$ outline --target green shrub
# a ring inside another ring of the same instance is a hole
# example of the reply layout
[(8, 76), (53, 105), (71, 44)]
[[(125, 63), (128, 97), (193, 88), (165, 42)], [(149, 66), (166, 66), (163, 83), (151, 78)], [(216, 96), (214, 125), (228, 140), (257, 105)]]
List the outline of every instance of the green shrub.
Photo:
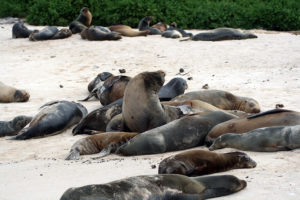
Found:
[(93, 19), (92, 24), (106, 26), (114, 24), (125, 24), (133, 27), (137, 27), (139, 20), (148, 15), (155, 16), (155, 22), (162, 21), (166, 23), (170, 23), (174, 21), (182, 28), (205, 29), (210, 29), (220, 27), (228, 27), (249, 29), (254, 28), (260, 28), (276, 30), (300, 30), (300, 5), (299, 0), (163, 0), (149, 0), (145, 1), (141, 0), (48, 0), (14, 0), (5, 0), (0, 9), (1, 17), (9, 16), (26, 17), (28, 22), (35, 25), (59, 25), (66, 26), (78, 16), (81, 8), (85, 6), (90, 8), (93, 15)]

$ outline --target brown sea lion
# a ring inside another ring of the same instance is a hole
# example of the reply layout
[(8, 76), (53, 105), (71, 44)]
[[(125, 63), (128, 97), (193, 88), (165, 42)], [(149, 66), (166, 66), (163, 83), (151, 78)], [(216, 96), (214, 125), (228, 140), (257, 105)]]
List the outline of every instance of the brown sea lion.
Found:
[(161, 22), (159, 22), (155, 24), (150, 27), (155, 28), (161, 31), (162, 32), (166, 31), (169, 26), (168, 25)]
[(81, 32), (81, 37), (82, 39), (86, 39), (91, 41), (95, 41), (112, 40), (118, 40), (122, 38), (122, 37), (119, 33), (111, 32), (109, 33), (102, 31), (99, 29), (93, 26), (91, 26), (91, 27), (83, 29)]
[(148, 35), (150, 31), (146, 30), (141, 31), (137, 31), (133, 29), (129, 26), (125, 25), (113, 25), (108, 28), (111, 30), (111, 31), (120, 33), (123, 36), (131, 37), (142, 36), (146, 36)]
[(199, 91), (189, 92), (174, 98), (172, 101), (193, 100), (199, 100), (204, 101), (224, 110), (240, 110), (249, 113), (256, 113), (260, 112), (260, 107), (257, 101), (252, 98), (245, 97), (233, 95), (232, 93), (226, 91), (216, 90), (203, 90)]
[(79, 140), (72, 145), (69, 155), (66, 158), (66, 160), (78, 160), (80, 157), (80, 155), (86, 155), (99, 153), (98, 157), (103, 157), (107, 155), (116, 151), (118, 147), (125, 143), (132, 138), (138, 134), (139, 133), (129, 132), (108, 132), (106, 133), (101, 133), (86, 137)]
[(87, 7), (85, 7), (81, 9), (80, 14), (77, 18), (77, 19), (70, 23), (69, 28), (72, 32), (74, 34), (83, 32), (81, 31), (83, 30), (91, 25), (92, 18), (92, 14), (91, 13)]
[(165, 124), (173, 120), (177, 119), (183, 115), (180, 109), (169, 106), (164, 106), (160, 103), (158, 95), (157, 95), (165, 80), (165, 72), (160, 70), (153, 72), (144, 72), (137, 75), (130, 80), (126, 87), (123, 99), (122, 113), (123, 117), (123, 122), (125, 126), (132, 131), (141, 133), (145, 131)]
[(227, 195), (237, 192), (245, 188), (247, 185), (246, 181), (238, 179), (237, 177), (230, 175), (195, 177), (191, 177), (175, 174), (161, 174), (159, 175), (148, 175), (131, 177), (104, 184), (92, 185), (88, 185), (76, 188), (72, 187), (65, 191), (60, 200), (128, 200), (200, 200)]
[(24, 102), (28, 101), (30, 96), (28, 92), (24, 90), (20, 90), (15, 88), (11, 86), (6, 85), (0, 81), (0, 103), (20, 102)]
[(214, 153), (209, 151), (203, 150), (191, 150), (171, 156), (161, 161), (159, 165), (158, 174), (180, 174), (188, 176), (199, 176), (214, 173), (226, 171), (233, 169), (248, 168), (252, 168), (256, 167), (256, 162), (251, 159), (247, 154), (241, 152), (219, 153)]
[(133, 138), (128, 142), (120, 147), (117, 153), (127, 156), (134, 155), (154, 154), (181, 150), (203, 145), (204, 145), (205, 138), (209, 131), (216, 125), (223, 122), (237, 117), (233, 115), (222, 111), (215, 111), (213, 112), (209, 111), (198, 115), (199, 114), (188, 115), (181, 118), (168, 123), (164, 125), (147, 131), (140, 134)]
[(211, 141), (223, 134), (228, 133), (244, 133), (258, 128), (274, 126), (292, 126), (300, 124), (300, 112), (293, 111), (281, 109), (276, 109), (253, 115), (246, 118), (239, 118), (230, 120), (226, 122), (221, 123), (217, 125), (211, 130), (207, 136), (206, 141), (208, 145), (211, 144)]
[(227, 133), (217, 138), (209, 148), (209, 150), (214, 150), (224, 148), (234, 148), (246, 151), (270, 152), (279, 151), (286, 151), (295, 149), (300, 148), (300, 124), (295, 126), (278, 126), (261, 128), (250, 131), (246, 133), (240, 134)]

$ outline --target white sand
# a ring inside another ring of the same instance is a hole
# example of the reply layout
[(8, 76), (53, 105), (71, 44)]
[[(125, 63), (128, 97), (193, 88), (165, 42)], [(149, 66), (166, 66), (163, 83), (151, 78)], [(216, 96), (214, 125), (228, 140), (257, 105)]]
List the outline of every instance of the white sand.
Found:
[[(99, 73), (105, 71), (119, 74), (118, 69), (123, 68), (127, 71), (126, 75), (133, 76), (140, 72), (162, 69), (167, 73), (166, 82), (177, 75), (181, 67), (188, 73), (183, 78), (192, 76), (194, 80), (188, 81), (189, 91), (201, 89), (204, 84), (208, 84), (211, 89), (227, 90), (237, 95), (253, 97), (259, 101), (263, 110), (272, 109), (278, 103), (284, 104), (285, 108), (299, 111), (300, 91), (300, 37), (287, 33), (268, 33), (264, 31), (257, 31), (258, 38), (249, 40), (213, 42), (182, 42), (172, 39), (167, 39), (156, 36), (129, 38), (124, 37), (121, 41), (110, 41), (94, 42), (82, 40), (79, 35), (75, 35), (70, 38), (62, 40), (39, 42), (32, 42), (27, 39), (11, 39), (11, 33), (12, 25), (0, 25), (0, 80), (6, 84), (28, 90), (31, 96), (29, 102), (21, 103), (0, 104), (0, 120), (9, 120), (18, 115), (35, 115), (41, 105), (52, 100), (76, 100), (81, 99), (87, 95), (87, 84)], [(64, 159), (73, 143), (85, 135), (73, 136), (70, 129), (61, 134), (45, 138), (22, 141), (10, 141), (0, 137), (0, 200), (48, 200), (59, 199), (63, 192), (70, 187), (104, 183), (126, 177), (145, 174), (157, 174), (157, 168), (152, 170), (151, 165), (157, 165), (164, 158), (176, 153), (131, 157), (123, 157), (112, 155), (100, 160), (91, 160), (91, 156), (83, 156), (81, 161), (65, 161)], [(253, 199), (258, 200), (273, 199), (299, 199), (300, 193), (300, 150), (286, 152), (264, 153), (246, 152), (259, 164), (253, 169), (243, 169), (229, 171), (221, 174), (231, 174), (247, 181), (248, 185), (246, 190), (219, 199)], [(99, 101), (91, 101), (83, 104), (91, 111), (100, 106)], [(226, 149), (217, 152), (227, 152), (233, 149)], [(58, 87), (63, 84), (63, 88)]]

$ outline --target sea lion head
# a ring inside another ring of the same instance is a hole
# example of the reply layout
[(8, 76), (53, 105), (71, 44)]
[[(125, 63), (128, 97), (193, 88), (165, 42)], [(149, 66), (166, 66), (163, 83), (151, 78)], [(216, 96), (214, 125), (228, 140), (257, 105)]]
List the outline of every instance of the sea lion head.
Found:
[(230, 154), (237, 158), (236, 168), (252, 168), (256, 167), (257, 163), (249, 157), (246, 153), (240, 152), (231, 152), (227, 154)]
[(16, 90), (14, 94), (14, 101), (17, 102), (24, 102), (28, 101), (29, 97), (30, 97), (29, 93), (24, 90)]
[(165, 81), (165, 72), (161, 70), (157, 70), (159, 71), (151, 72), (145, 72), (141, 73), (142, 78), (143, 76), (144, 82), (144, 83), (146, 90), (152, 90), (156, 93), (158, 93), (160, 89), (163, 85)]
[(143, 19), (147, 22), (149, 23), (155, 18), (152, 16), (147, 16)]
[(191, 169), (188, 167), (186, 163), (179, 160), (177, 160), (173, 157), (171, 157), (163, 160), (159, 165), (158, 173), (161, 174), (180, 174), (187, 175), (191, 173)]
[(244, 111), (248, 113), (258, 113), (260, 112), (260, 108), (259, 104), (256, 100), (248, 98), (244, 100), (243, 99), (242, 105), (240, 106), (242, 106)]
[(226, 148), (227, 147), (226, 138), (230, 137), (231, 134), (224, 134), (226, 135), (222, 135), (217, 138), (214, 140), (212, 141), (211, 139), (210, 142), (212, 143), (210, 147), (209, 148), (210, 152), (211, 151), (218, 149)]
[(22, 116), (18, 116), (13, 119), (12, 124), (12, 128), (13, 126), (16, 130), (20, 130), (28, 124), (32, 119), (32, 117), (27, 117), (29, 116), (20, 115)]

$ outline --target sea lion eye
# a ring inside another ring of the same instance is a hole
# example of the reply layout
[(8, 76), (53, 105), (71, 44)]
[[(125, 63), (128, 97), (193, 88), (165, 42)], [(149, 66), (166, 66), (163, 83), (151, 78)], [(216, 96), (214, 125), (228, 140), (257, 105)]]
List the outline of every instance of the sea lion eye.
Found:
[(250, 107), (254, 107), (254, 104), (252, 103), (249, 104)]

